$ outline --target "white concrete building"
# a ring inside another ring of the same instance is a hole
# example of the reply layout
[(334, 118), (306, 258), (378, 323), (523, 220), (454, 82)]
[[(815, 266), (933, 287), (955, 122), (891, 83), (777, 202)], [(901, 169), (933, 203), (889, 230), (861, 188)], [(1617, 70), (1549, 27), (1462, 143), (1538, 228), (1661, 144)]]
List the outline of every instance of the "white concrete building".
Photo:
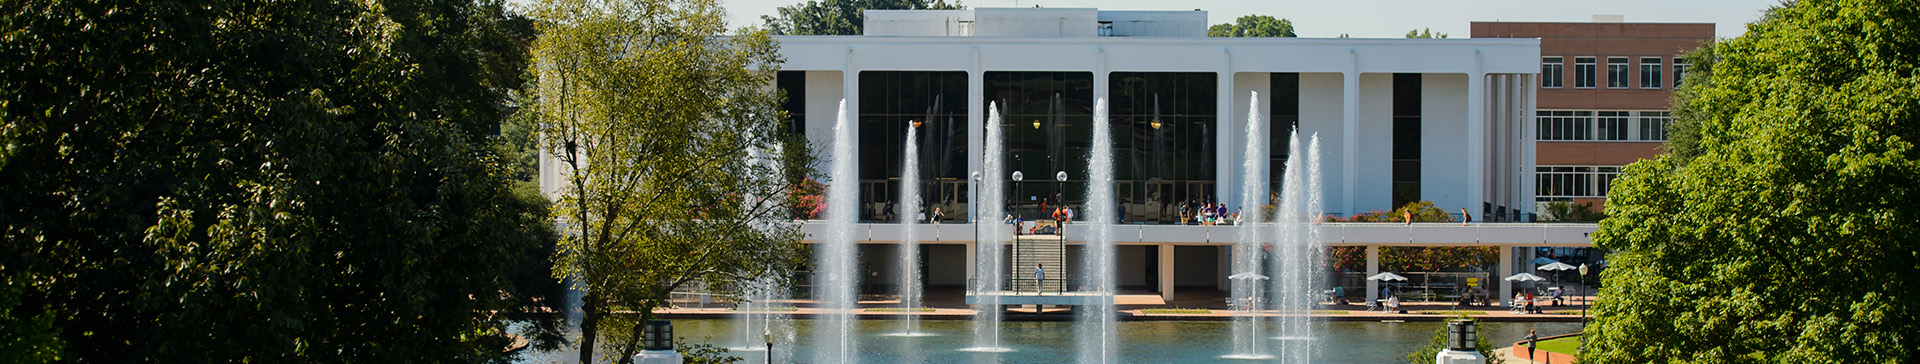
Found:
[[(1267, 201), (1236, 201), (1245, 143), (1269, 143), (1271, 154), (1262, 173), (1278, 188), (1289, 126), (1320, 137), (1326, 212), (1337, 215), (1391, 209), (1408, 201), (1428, 200), (1447, 211), (1471, 210), (1476, 222), (1523, 221), (1534, 200), (1534, 76), (1541, 70), (1538, 39), (1331, 39), (1206, 37), (1205, 11), (1101, 11), (1093, 9), (981, 8), (937, 11), (868, 11), (863, 36), (778, 36), (785, 60), (777, 86), (791, 96), (785, 108), (796, 118), (789, 127), (821, 146), (858, 142), (864, 267), (868, 287), (887, 286), (897, 275), (898, 217), (917, 215), (912, 208), (889, 206), (897, 197), (905, 126), (919, 120), (922, 189), (928, 210), (941, 209), (946, 222), (920, 228), (924, 275), (929, 286), (961, 286), (974, 270), (970, 172), (981, 170), (984, 127), (1006, 127), (1008, 168), (1033, 177), (1068, 172), (1068, 183), (1037, 177), (1016, 184), (1008, 194), (1020, 214), (1032, 214), (1040, 204), (1078, 206), (1085, 201), (1085, 164), (1094, 100), (1110, 100), (1123, 225), (1119, 227), (1119, 283), (1123, 290), (1157, 293), (1170, 300), (1177, 289), (1225, 289), (1233, 226), (1176, 225), (1182, 203), (1210, 200), (1257, 209)], [(1534, 246), (1588, 246), (1593, 224), (1324, 224), (1328, 245), (1368, 245), (1366, 276), (1377, 272), (1377, 246), (1495, 245), (1504, 247), (1494, 279), (1515, 273)], [(832, 140), (837, 105), (843, 98), (853, 117), (859, 141)], [(1245, 135), (1250, 107), (1271, 124), (1272, 135)], [(1002, 126), (984, 125), (990, 103), (1006, 116)], [(1512, 297), (1512, 289), (1501, 281), (1498, 297)], [(1379, 289), (1368, 281), (1363, 292), (1373, 299)], [(808, 225), (809, 235), (820, 236), (820, 226)], [(1067, 239), (1082, 235), (1069, 226)]]

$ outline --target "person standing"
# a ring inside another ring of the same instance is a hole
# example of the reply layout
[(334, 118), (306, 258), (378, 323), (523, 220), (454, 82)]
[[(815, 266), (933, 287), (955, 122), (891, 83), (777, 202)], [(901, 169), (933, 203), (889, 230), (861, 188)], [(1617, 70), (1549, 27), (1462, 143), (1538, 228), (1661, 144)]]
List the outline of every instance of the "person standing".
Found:
[(1471, 216), (1464, 207), (1463, 209), (1462, 207), (1461, 212), (1463, 219), (1463, 226), (1466, 226), (1472, 222)]
[(1034, 271), (1036, 282), (1036, 294), (1043, 292), (1044, 276), (1045, 272), (1043, 263), (1036, 263), (1036, 268), (1035, 266)]
[(1403, 210), (1403, 220), (1407, 226), (1410, 226), (1412, 218), (1411, 210)]

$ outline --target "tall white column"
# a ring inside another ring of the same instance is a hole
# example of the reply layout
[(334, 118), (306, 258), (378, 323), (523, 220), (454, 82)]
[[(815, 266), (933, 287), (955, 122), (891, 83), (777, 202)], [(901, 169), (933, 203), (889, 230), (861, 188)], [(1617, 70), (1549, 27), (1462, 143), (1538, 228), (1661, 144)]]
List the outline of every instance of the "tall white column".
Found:
[(1514, 296), (1511, 282), (1503, 278), (1516, 274), (1514, 263), (1514, 254), (1515, 247), (1505, 246), (1499, 247), (1499, 258), (1496, 269), (1496, 276), (1491, 278), (1498, 281), (1500, 296), (1495, 298), (1495, 302), (1504, 302)]
[(1358, 180), (1359, 130), (1359, 77), (1357, 51), (1350, 51), (1353, 67), (1343, 74), (1343, 114), (1341, 155), (1342, 161), (1342, 177), (1340, 182), (1344, 185), (1341, 198), (1340, 213), (1351, 214), (1356, 213), (1355, 204), (1356, 195), (1359, 188)]
[(1535, 102), (1537, 89), (1534, 85), (1533, 75), (1523, 75), (1524, 92), (1520, 107), (1521, 123), (1521, 134), (1519, 138), (1521, 145), (1521, 156), (1520, 169), (1521, 181), (1520, 185), (1522, 202), (1525, 206), (1522, 212), (1533, 213), (1536, 197), (1536, 160), (1537, 114)]
[(1174, 300), (1175, 258), (1175, 246), (1171, 244), (1159, 244), (1158, 266), (1159, 286), (1163, 300), (1170, 301)]
[[(1367, 277), (1371, 277), (1380, 273), (1379, 270), (1379, 252), (1380, 246), (1374, 245), (1369, 245), (1365, 247)], [(1367, 302), (1371, 303), (1380, 298), (1380, 282), (1375, 280), (1367, 280), (1366, 291)]]
[(1230, 191), (1238, 191), (1237, 185), (1239, 180), (1233, 177), (1237, 166), (1233, 161), (1236, 130), (1240, 130), (1233, 116), (1233, 84), (1232, 55), (1230, 49), (1222, 49), (1222, 66), (1216, 77), (1216, 101), (1215, 124), (1216, 144), (1215, 152), (1216, 166), (1215, 187), (1212, 196), (1215, 201), (1230, 202), (1237, 198), (1238, 194)]
[[(979, 218), (983, 213), (977, 210), (978, 202), (970, 199), (979, 196), (980, 182), (971, 181), (972, 172), (979, 172), (983, 170), (984, 135), (985, 129), (984, 122), (987, 109), (984, 100), (984, 75), (981, 69), (979, 49), (977, 47), (972, 49), (973, 58), (967, 73), (966, 135), (967, 139), (967, 169), (969, 192), (969, 220), (978, 223), (984, 219)], [(970, 258), (968, 272), (973, 272), (972, 262)]]
[(1467, 202), (1485, 215), (1484, 205), (1490, 201), (1487, 197), (1490, 189), (1487, 171), (1488, 154), (1486, 109), (1488, 108), (1485, 75), (1476, 71), (1468, 75), (1467, 143), (1469, 151), (1467, 160), (1467, 185), (1473, 187), (1468, 190)]

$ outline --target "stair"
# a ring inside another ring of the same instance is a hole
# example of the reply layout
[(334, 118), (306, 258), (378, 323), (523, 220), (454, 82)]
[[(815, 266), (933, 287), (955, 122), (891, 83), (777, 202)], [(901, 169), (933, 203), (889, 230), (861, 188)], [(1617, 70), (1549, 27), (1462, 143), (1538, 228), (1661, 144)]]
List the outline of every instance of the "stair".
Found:
[[(1068, 274), (1066, 261), (1065, 238), (1059, 235), (1019, 235), (1013, 242), (1011, 265), (1006, 286), (1012, 291), (1026, 293), (1040, 292), (1047, 293), (1058, 293), (1066, 291)], [(1034, 266), (1044, 264), (1044, 282), (1040, 282), (1036, 286)], [(1041, 226), (1051, 226), (1053, 221), (1043, 221)]]

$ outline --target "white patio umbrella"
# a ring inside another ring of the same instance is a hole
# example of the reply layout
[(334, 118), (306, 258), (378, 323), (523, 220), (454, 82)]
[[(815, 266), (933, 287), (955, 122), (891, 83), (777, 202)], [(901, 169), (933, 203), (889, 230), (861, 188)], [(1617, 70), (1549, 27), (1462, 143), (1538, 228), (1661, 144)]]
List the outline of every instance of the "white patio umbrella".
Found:
[(1539, 270), (1550, 271), (1573, 270), (1578, 269), (1577, 267), (1556, 261), (1550, 264), (1544, 265), (1537, 268)]
[(1538, 281), (1544, 281), (1547, 279), (1532, 274), (1523, 272), (1504, 278), (1507, 281), (1525, 282)]
[(1577, 267), (1556, 261), (1536, 268), (1537, 270), (1546, 271), (1556, 271), (1577, 270)]
[(1239, 280), (1248, 279), (1259, 280), (1263, 280), (1270, 279), (1266, 276), (1262, 275), (1249, 271), (1251, 272), (1244, 272), (1236, 274), (1229, 276), (1229, 280)]
[(1407, 278), (1399, 275), (1388, 272), (1385, 272), (1366, 278), (1367, 280), (1388, 281), (1406, 281)]

